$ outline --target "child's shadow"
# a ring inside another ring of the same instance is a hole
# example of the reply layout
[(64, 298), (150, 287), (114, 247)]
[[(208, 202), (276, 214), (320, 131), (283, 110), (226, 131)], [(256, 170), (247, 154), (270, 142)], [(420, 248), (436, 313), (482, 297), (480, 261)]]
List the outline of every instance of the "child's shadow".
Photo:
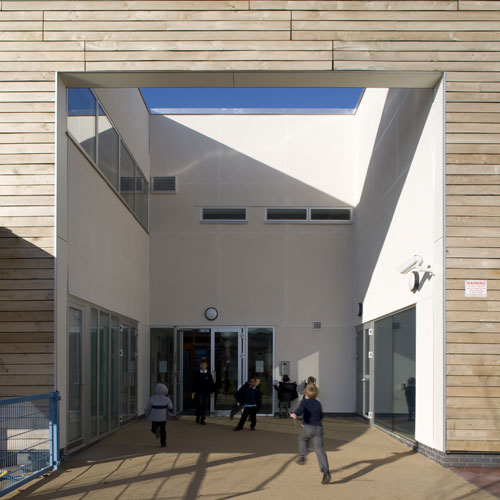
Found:
[(350, 464), (342, 468), (337, 470), (339, 472), (353, 467), (362, 464), (367, 464), (362, 469), (337, 481), (333, 481), (329, 484), (339, 484), (346, 483), (367, 474), (375, 469), (379, 467), (396, 461), (407, 456), (415, 454), (417, 452), (413, 450), (408, 451), (399, 453), (394, 453), (390, 456), (385, 458), (370, 460), (363, 460), (356, 462)]

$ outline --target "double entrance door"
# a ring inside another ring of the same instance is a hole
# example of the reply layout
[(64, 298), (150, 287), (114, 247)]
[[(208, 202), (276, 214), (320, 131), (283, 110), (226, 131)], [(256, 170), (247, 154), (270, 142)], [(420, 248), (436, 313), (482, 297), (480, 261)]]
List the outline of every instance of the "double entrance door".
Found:
[(173, 397), (174, 408), (176, 412), (192, 413), (195, 409), (192, 394), (194, 376), (202, 359), (206, 360), (215, 384), (215, 391), (211, 401), (211, 412), (215, 414), (227, 414), (235, 402), (234, 393), (246, 381), (251, 374), (256, 374), (260, 379), (260, 388), (263, 395), (263, 404), (260, 413), (269, 414), (273, 412), (272, 376), (274, 332), (273, 327), (241, 327), (199, 327), (151, 328), (151, 392), (158, 382), (166, 383)]

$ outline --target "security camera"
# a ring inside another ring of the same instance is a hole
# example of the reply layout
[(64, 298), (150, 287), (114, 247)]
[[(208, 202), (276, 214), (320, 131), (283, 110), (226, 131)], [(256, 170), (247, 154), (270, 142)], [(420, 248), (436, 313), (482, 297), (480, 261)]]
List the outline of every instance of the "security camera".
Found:
[(413, 255), (410, 259), (408, 259), (405, 263), (398, 267), (398, 272), (402, 274), (405, 274), (417, 267), (421, 267), (423, 263), (423, 259), (421, 256), (417, 255)]

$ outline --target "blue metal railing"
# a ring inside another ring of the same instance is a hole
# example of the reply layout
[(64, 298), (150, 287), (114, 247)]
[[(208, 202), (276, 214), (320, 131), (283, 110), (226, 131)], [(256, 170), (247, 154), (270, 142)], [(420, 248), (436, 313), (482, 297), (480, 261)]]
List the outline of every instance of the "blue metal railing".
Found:
[(60, 397), (58, 391), (40, 395), (0, 400), (0, 497), (15, 489), (46, 472), (58, 468), (59, 462), (59, 444), (58, 440), (59, 424), (59, 403)]

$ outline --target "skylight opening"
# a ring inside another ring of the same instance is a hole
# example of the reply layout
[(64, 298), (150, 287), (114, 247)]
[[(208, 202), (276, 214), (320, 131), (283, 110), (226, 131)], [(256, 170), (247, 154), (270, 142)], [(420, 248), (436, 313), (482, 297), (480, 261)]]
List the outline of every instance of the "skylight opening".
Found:
[(341, 114), (355, 114), (365, 88), (300, 87), (245, 88), (237, 87), (207, 87), (185, 88), (170, 87), (168, 88), (140, 88), (143, 98), (151, 114)]

